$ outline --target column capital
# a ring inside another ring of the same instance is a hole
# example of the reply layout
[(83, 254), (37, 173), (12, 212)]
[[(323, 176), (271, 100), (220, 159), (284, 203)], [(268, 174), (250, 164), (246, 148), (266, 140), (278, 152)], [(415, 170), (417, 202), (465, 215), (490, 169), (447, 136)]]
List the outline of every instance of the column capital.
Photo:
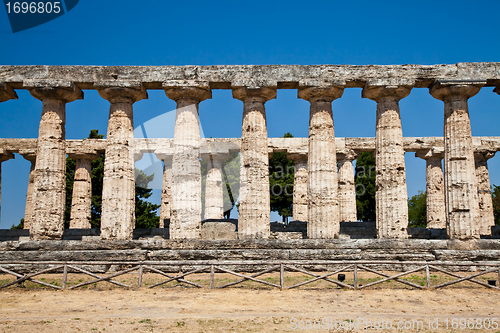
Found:
[(0, 163), (6, 161), (10, 159), (15, 159), (15, 157), (12, 152), (9, 151), (4, 149), (0, 149)]
[(36, 162), (36, 158), (37, 154), (36, 153), (36, 149), (25, 149), (27, 150), (22, 149), (24, 150), (19, 150), (19, 154), (25, 159), (33, 163)]
[(30, 92), (33, 97), (42, 101), (49, 99), (58, 100), (67, 103), (71, 102), (77, 99), (83, 99), (84, 94), (78, 86), (72, 82), (67, 81), (49, 80), (31, 81), (33, 80), (25, 80), (22, 85), (27, 88)]
[(362, 97), (370, 99), (378, 102), (385, 99), (390, 99), (398, 101), (408, 96), (412, 90), (412, 86), (400, 85), (371, 85), (367, 83), (362, 91)]
[(161, 83), (167, 97), (177, 102), (178, 101), (184, 99), (190, 99), (195, 100), (199, 102), (212, 98), (212, 93), (208, 81), (181, 80), (172, 80)]
[(168, 162), (172, 163), (173, 156), (173, 152), (165, 152), (155, 151), (154, 153), (156, 157), (164, 162)]
[(308, 159), (308, 153), (301, 153), (287, 152), (287, 158), (292, 160), (296, 162), (299, 161), (307, 161)]
[(275, 87), (264, 87), (256, 88), (241, 87), (237, 88), (232, 88), (233, 98), (243, 101), (249, 98), (254, 98), (259, 100), (264, 103), (271, 99), (275, 99), (277, 90)]
[(134, 103), (140, 100), (149, 98), (146, 90), (142, 84), (137, 85), (133, 85), (127, 86), (118, 84), (114, 85), (110, 84), (105, 86), (98, 86), (97, 88), (99, 95), (103, 98), (107, 100), (111, 103), (118, 103), (122, 102), (129, 103)]
[(349, 161), (351, 162), (359, 157), (360, 153), (358, 150), (347, 149), (336, 153), (338, 154), (337, 155), (337, 160), (338, 162)]
[(500, 86), (496, 86), (493, 91), (494, 92), (495, 92), (500, 95)]
[(440, 160), (444, 158), (444, 148), (437, 148), (435, 147), (433, 148), (418, 150), (415, 153), (415, 157), (417, 157), (426, 160), (434, 159), (438, 159)]
[(474, 156), (476, 161), (486, 161), (490, 159), (495, 156), (496, 152), (496, 150), (479, 149), (475, 151), (474, 152)]
[(16, 93), (10, 85), (6, 83), (0, 82), (0, 102), (4, 102), (11, 99), (18, 99), (18, 97)]
[(471, 81), (467, 82), (461, 81), (436, 81), (429, 89), (430, 94), (435, 98), (440, 100), (445, 101), (451, 98), (461, 97), (467, 99), (477, 94), (485, 83), (487, 81)]
[(339, 86), (330, 86), (328, 87), (305, 87), (299, 88), (298, 93), (298, 98), (306, 100), (310, 102), (321, 101), (330, 102), (341, 97), (343, 93), (344, 88)]
[(78, 152), (76, 152), (72, 153), (68, 152), (67, 154), (70, 158), (74, 160), (81, 159), (87, 159), (91, 161), (95, 160), (99, 158), (101, 154), (99, 153)]
[(203, 160), (208, 162), (209, 161), (211, 160), (221, 162), (221, 163), (228, 159), (230, 156), (230, 154), (228, 153), (203, 153), (199, 155)]

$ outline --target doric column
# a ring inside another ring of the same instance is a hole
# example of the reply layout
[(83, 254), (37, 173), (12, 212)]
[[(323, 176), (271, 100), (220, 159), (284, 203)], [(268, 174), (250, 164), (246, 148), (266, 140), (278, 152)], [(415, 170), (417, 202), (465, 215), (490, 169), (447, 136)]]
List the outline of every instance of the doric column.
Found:
[(305, 87), (298, 90), (298, 97), (309, 101), (310, 105), (308, 168), (308, 211), (307, 228), (308, 238), (338, 238), (340, 230), (338, 201), (337, 194), (338, 189), (337, 174), (336, 152), (332, 106), (332, 101), (342, 96), (344, 88), (334, 87)]
[(101, 220), (101, 239), (132, 239), (134, 226), (135, 198), (133, 123), (133, 103), (140, 100), (147, 98), (147, 92), (139, 82), (130, 82), (124, 83), (114, 82), (109, 84), (103, 83), (98, 89), (100, 96), (110, 102), (110, 107), (106, 142), (107, 144), (105, 154)]
[(426, 201), (427, 229), (439, 229), (446, 228), (445, 200), (444, 191), (444, 185), (442, 165), (442, 160), (444, 156), (444, 150), (433, 148), (432, 149), (420, 150), (415, 153), (415, 156), (424, 159), (426, 162)]
[(15, 158), (13, 154), (10, 152), (3, 149), (0, 149), (0, 219), (1, 217), (1, 181), (2, 175), (1, 168), (2, 162), (6, 161), (10, 159), (14, 159)]
[(242, 101), (244, 105), (242, 124), (241, 153), (240, 193), (239, 200), (240, 204), (239, 209), (238, 232), (240, 238), (269, 238), (270, 232), (270, 203), (269, 180), (269, 164), (265, 102), (276, 97), (276, 89), (267, 87), (253, 89), (242, 87), (233, 89), (233, 97)]
[(480, 235), (491, 235), (491, 226), (495, 226), (491, 189), (487, 160), (491, 158), (495, 155), (496, 151), (478, 150), (480, 151), (475, 151), (475, 166), (478, 190), (479, 224), (479, 229)]
[(34, 184), (35, 171), (36, 161), (36, 152), (21, 152), (20, 150), (20, 154), (27, 160), (31, 163), (27, 190), (26, 203), (25, 209), (24, 224), (23, 228), (29, 230), (30, 228), (32, 217), (32, 200)]
[(76, 163), (75, 170), (72, 196), (72, 200), (70, 224), (70, 229), (91, 229), (91, 206), (92, 194), (91, 171), (91, 161), (97, 159), (100, 155), (92, 154), (74, 153), (72, 154), (68, 154), (70, 158), (74, 159)]
[(478, 93), (483, 83), (474, 84), (470, 83), (438, 82), (430, 88), (430, 93), (434, 98), (444, 101), (444, 173), (447, 232), (448, 238), (464, 240), (479, 238), (478, 209), (477, 182), (476, 178), (474, 156), (467, 100)]
[(174, 150), (172, 165), (172, 181), (171, 188), (173, 200), (171, 210), (170, 239), (195, 239), (200, 238), (201, 218), (201, 172), (199, 159), (200, 155), (200, 133), (198, 108), (200, 102), (211, 97), (211, 91), (207, 82), (181, 81), (183, 82), (171, 81), (162, 83), (168, 98), (176, 101), (177, 105), (175, 127), (173, 144)]
[(293, 201), (293, 221), (299, 221), (306, 222), (308, 218), (308, 157), (307, 153), (287, 153), (287, 157), (295, 162), (294, 173)]
[(340, 222), (353, 222), (357, 221), (356, 193), (354, 175), (353, 162), (358, 156), (360, 154), (352, 150), (348, 150), (337, 155), (338, 169), (338, 193)]
[(32, 202), (32, 218), (30, 226), (30, 236), (31, 240), (54, 239), (61, 239), (64, 231), (65, 193), (66, 152), (65, 131), (65, 109), (66, 103), (79, 99), (83, 99), (83, 93), (77, 86), (70, 82), (43, 82), (23, 83), (29, 88), (32, 95), (43, 102), (43, 106), (37, 143), (37, 156)]
[(159, 228), (165, 228), (165, 225), (169, 226), (171, 217), (171, 208), (172, 198), (171, 191), (172, 169), (172, 154), (155, 153), (157, 158), (163, 161), (163, 168), (162, 189), (161, 198), (160, 213), (160, 217)]
[(225, 184), (222, 179), (222, 164), (229, 156), (229, 154), (208, 154), (201, 157), (207, 162), (207, 172), (205, 190), (205, 210), (204, 219), (224, 219), (224, 201), (223, 192)]
[(408, 96), (411, 90), (411, 86), (381, 85), (375, 85), (367, 84), (363, 91), (363, 97), (371, 99), (377, 102), (375, 155), (376, 161), (376, 225), (378, 238), (407, 238), (408, 216), (407, 191), (405, 168), (403, 140), (399, 106), (399, 100)]

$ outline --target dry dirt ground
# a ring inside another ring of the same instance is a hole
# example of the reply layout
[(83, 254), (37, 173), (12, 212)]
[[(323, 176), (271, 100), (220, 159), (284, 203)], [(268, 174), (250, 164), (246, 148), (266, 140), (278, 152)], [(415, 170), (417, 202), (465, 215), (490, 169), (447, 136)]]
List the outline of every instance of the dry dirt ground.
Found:
[[(357, 290), (346, 290), (320, 285), (289, 290), (268, 289), (253, 285), (214, 290), (182, 286), (176, 283), (157, 288), (128, 289), (111, 286), (106, 282), (83, 289), (59, 291), (34, 287), (29, 282), (25, 288), (15, 286), (0, 290), (0, 332), (323, 332), (500, 332), (500, 292), (467, 283), (457, 287), (434, 290), (415, 290), (392, 284), (388, 288)], [(77, 276), (69, 280), (74, 284), (82, 280)], [(144, 281), (157, 282), (146, 274)], [(208, 283), (203, 276), (197, 280), (202, 284)], [(44, 281), (49, 282), (51, 277), (43, 276)], [(125, 277), (119, 282), (131, 282)]]

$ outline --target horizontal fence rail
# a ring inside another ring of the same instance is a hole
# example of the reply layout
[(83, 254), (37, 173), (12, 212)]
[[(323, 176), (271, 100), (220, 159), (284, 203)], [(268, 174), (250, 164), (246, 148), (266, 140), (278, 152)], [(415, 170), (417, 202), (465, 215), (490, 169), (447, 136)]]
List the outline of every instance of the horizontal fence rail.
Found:
[[(237, 285), (246, 281), (251, 281), (279, 289), (292, 289), (322, 280), (333, 284), (340, 288), (356, 290), (364, 289), (385, 282), (394, 281), (416, 289), (437, 289), (468, 281), (490, 289), (500, 290), (500, 262), (457, 262), (445, 261), (441, 262), (409, 261), (393, 261), (375, 260), (371, 261), (287, 260), (236, 261), (228, 260), (174, 260), (170, 261), (70, 261), (66, 262), (56, 261), (0, 261), (0, 272), (16, 277), (16, 280), (0, 285), (1, 289), (28, 281), (58, 290), (78, 288), (101, 282), (107, 282), (125, 288), (131, 288), (135, 287), (114, 280), (114, 278), (133, 272), (138, 275), (137, 282), (137, 288), (143, 287), (143, 275), (147, 272), (161, 275), (167, 279), (147, 287), (154, 288), (173, 281), (199, 288), (206, 288), (202, 285), (186, 279), (189, 275), (204, 273), (210, 274), (210, 289), (219, 289)], [(285, 286), (285, 272), (298, 272), (313, 278), (293, 285)], [(33, 278), (46, 273), (60, 274), (62, 270), (62, 286), (53, 285)], [(79, 266), (104, 266), (116, 266), (120, 271), (101, 276)], [(431, 285), (430, 271), (442, 273), (457, 279), (436, 285)], [(360, 271), (372, 273), (384, 278), (364, 285), (359, 284), (358, 276)], [(83, 274), (93, 277), (93, 280), (82, 282), (71, 286), (67, 285), (68, 274)], [(425, 286), (402, 279), (404, 275), (425, 271)], [(236, 281), (215, 286), (215, 277), (216, 273), (225, 273), (240, 278)], [(239, 266), (265, 266), (262, 270), (250, 275), (246, 275), (229, 268)], [(303, 266), (335, 266), (336, 264), (343, 267), (321, 274), (306, 270)], [(370, 266), (395, 265), (400, 266), (402, 272), (395, 275), (391, 275)], [(483, 267), (481, 271), (466, 276), (450, 271), (448, 267), (473, 268)], [(349, 284), (332, 279), (333, 275), (345, 272), (353, 272), (353, 283)], [(279, 284), (259, 279), (263, 274), (279, 272)], [(474, 278), (494, 272), (497, 276), (494, 284), (486, 283)], [(41, 268), (37, 271), (23, 274), (14, 271), (27, 266)], [(179, 274), (162, 271), (163, 267), (178, 268)], [(403, 266), (418, 266), (404, 271)], [(183, 266), (187, 271), (181, 271)]]

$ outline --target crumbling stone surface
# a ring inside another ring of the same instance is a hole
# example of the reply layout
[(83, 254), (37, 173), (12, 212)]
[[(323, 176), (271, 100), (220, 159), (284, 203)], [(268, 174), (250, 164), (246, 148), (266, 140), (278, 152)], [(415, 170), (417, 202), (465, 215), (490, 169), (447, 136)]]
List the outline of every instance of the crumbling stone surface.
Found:
[(342, 222), (353, 222), (357, 221), (356, 194), (354, 175), (353, 162), (358, 156), (358, 155), (353, 149), (337, 155), (338, 167), (338, 189), (339, 211), (340, 216), (339, 221)]
[(493, 151), (484, 150), (475, 152), (475, 161), (476, 175), (478, 187), (479, 221), (480, 225), (479, 230), (480, 235), (491, 235), (491, 227), (495, 225), (491, 190), (487, 160), (493, 157), (497, 152)]
[(286, 157), (295, 161), (294, 170), (294, 175), (293, 198), (293, 221), (307, 221), (308, 215), (308, 210), (307, 206), (308, 202), (308, 167), (307, 154), (288, 153)]

